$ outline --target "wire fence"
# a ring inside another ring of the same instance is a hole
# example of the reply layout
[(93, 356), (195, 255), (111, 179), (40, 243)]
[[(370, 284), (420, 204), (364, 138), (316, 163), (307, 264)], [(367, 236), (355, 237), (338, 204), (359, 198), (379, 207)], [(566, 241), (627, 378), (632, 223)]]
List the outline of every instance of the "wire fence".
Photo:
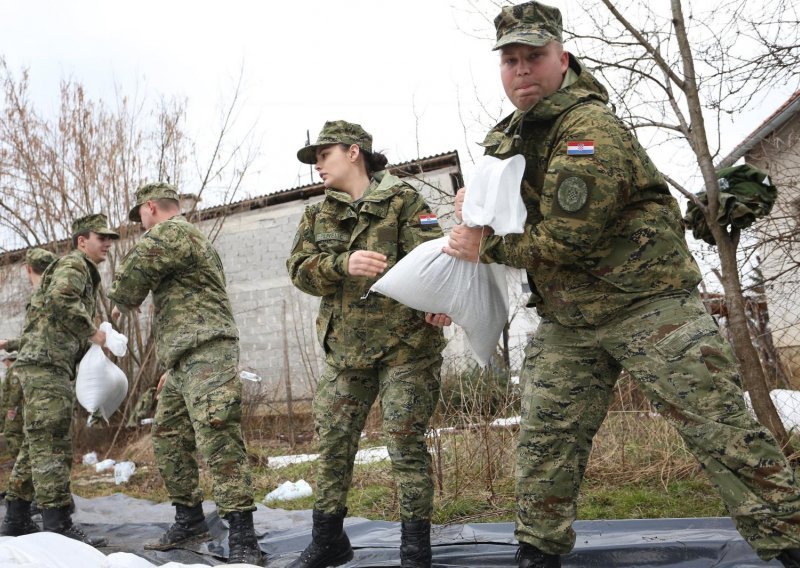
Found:
[[(751, 286), (745, 297), (749, 329), (752, 341), (759, 354), (773, 404), (787, 431), (800, 434), (800, 352), (800, 323), (798, 319), (797, 284), (799, 280), (792, 275), (784, 279)], [(506, 356), (500, 348), (488, 368), (483, 371), (471, 358), (460, 355), (446, 356), (443, 368), (443, 390), (445, 398), (454, 396), (449, 390), (463, 391), (465, 382), (471, 385), (495, 381), (495, 388), (507, 389), (519, 397), (519, 377), (524, 361), (524, 344), (508, 348)], [(615, 388), (615, 396), (609, 412), (641, 412), (654, 413), (652, 406), (628, 375), (623, 372)], [(717, 322), (724, 337), (729, 338), (724, 298), (723, 294), (703, 294), (704, 303)], [(518, 403), (504, 405), (503, 410), (507, 412), (518, 408)], [(745, 399), (749, 407), (749, 397), (745, 392)]]

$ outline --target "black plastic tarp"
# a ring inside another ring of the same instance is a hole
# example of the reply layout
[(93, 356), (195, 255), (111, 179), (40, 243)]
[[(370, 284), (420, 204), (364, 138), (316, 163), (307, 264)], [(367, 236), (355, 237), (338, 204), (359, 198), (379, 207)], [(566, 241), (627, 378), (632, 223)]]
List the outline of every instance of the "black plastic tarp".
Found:
[[(619, 568), (661, 567), (702, 568), (751, 568), (780, 565), (777, 561), (762, 563), (736, 531), (730, 518), (577, 521), (575, 525), (577, 540), (574, 551), (562, 559), (564, 568), (588, 567)], [(172, 520), (174, 509), (167, 503), (158, 504), (117, 494), (109, 497), (86, 499), (76, 497), (77, 511), (74, 519), (84, 525), (90, 534), (107, 536), (111, 546), (102, 550), (108, 554), (119, 551), (135, 553), (157, 566), (171, 561), (210, 565), (223, 563), (227, 553), (227, 529), (214, 511), (213, 502), (203, 503), (214, 540), (186, 549), (162, 552), (144, 550), (143, 543), (157, 538)], [(433, 564), (437, 567), (514, 567), (516, 546), (513, 536), (513, 523), (476, 523), (435, 526), (432, 532)], [(262, 548), (269, 556), (269, 566), (277, 568), (287, 566), (310, 541), (311, 512), (270, 509), (260, 505), (253, 516)], [(355, 551), (355, 559), (346, 565), (350, 567), (399, 567), (399, 523), (348, 517), (345, 526)]]

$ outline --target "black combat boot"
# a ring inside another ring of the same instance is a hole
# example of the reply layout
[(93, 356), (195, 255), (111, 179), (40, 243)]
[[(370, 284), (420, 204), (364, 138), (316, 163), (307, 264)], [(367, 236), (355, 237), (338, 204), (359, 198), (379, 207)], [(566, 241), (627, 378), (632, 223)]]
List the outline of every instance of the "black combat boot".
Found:
[(540, 550), (536, 547), (526, 543), (520, 543), (515, 559), (519, 563), (517, 568), (561, 568), (561, 563), (559, 555), (548, 554)]
[(23, 500), (15, 499), (16, 500), (6, 501), (7, 510), (5, 518), (0, 529), (0, 535), (5, 536), (19, 536), (39, 532), (39, 526), (32, 520), (31, 507), (31, 502)]
[(288, 568), (327, 568), (341, 565), (351, 560), (354, 555), (348, 538), (343, 529), (343, 523), (347, 510), (345, 509), (337, 514), (328, 514), (313, 510), (312, 541), (301, 554), (299, 558), (290, 564)]
[(176, 504), (175, 523), (170, 526), (158, 541), (146, 543), (143, 548), (150, 550), (167, 550), (189, 544), (202, 542), (211, 538), (202, 508), (202, 503), (190, 507)]
[(786, 549), (779, 554), (777, 558), (786, 568), (800, 568), (800, 549)]
[(432, 564), (432, 553), (430, 539), (430, 520), (413, 520), (411, 521), (402, 521), (401, 528), (401, 543), (400, 548), (401, 568), (431, 568)]
[(100, 537), (91, 537), (85, 534), (81, 528), (73, 524), (70, 511), (70, 504), (59, 508), (42, 508), (43, 526), (43, 530), (50, 532), (57, 533), (62, 535), (84, 543), (94, 547), (104, 547), (107, 543), (107, 539)]
[(228, 521), (229, 529), (229, 536), (228, 538), (229, 550), (228, 564), (244, 563), (259, 566), (263, 566), (264, 556), (260, 548), (253, 524), (253, 518), (252, 511), (244, 512), (232, 512), (227, 514), (224, 518)]

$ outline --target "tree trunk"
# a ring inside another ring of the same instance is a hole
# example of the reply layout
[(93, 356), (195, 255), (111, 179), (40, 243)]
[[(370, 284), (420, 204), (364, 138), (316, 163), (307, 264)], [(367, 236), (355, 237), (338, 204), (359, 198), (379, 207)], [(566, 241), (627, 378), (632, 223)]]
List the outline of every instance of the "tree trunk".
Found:
[(708, 206), (704, 211), (707, 224), (716, 242), (721, 268), (721, 280), (725, 293), (730, 329), (730, 336), (744, 388), (749, 391), (753, 408), (760, 423), (769, 429), (787, 456), (793, 453), (787, 433), (772, 403), (759, 357), (750, 337), (736, 254), (738, 243), (738, 231), (732, 228), (732, 234), (719, 225), (717, 218), (719, 207), (719, 188), (707, 139), (700, 95), (697, 87), (693, 56), (686, 29), (680, 0), (671, 0), (673, 23), (682, 59), (684, 76), (681, 89), (686, 97), (687, 107), (691, 120), (691, 129), (685, 133), (697, 158), (697, 162), (701, 172), (708, 199)]
[(715, 236), (719, 256), (721, 263), (721, 280), (725, 293), (731, 342), (738, 363), (744, 390), (749, 392), (752, 405), (759, 422), (770, 430), (787, 457), (794, 453), (789, 437), (779, 417), (770, 397), (766, 379), (758, 354), (750, 336), (736, 257), (736, 247), (730, 236), (716, 224), (715, 230), (721, 234)]

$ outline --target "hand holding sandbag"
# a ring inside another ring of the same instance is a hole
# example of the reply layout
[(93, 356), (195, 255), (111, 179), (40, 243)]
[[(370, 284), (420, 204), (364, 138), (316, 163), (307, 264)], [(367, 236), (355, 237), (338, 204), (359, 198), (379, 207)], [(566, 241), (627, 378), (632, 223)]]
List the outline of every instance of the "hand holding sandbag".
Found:
[[(99, 411), (100, 415), (107, 421), (112, 414), (117, 410), (127, 394), (128, 388), (128, 382), (124, 372), (108, 359), (100, 345), (93, 344), (80, 362), (76, 382), (76, 396), (80, 404), (90, 414), (89, 425), (92, 421), (91, 415)], [(127, 338), (114, 330), (109, 322), (104, 322), (100, 327), (106, 334), (105, 347), (118, 356), (124, 355), (127, 350)]]

